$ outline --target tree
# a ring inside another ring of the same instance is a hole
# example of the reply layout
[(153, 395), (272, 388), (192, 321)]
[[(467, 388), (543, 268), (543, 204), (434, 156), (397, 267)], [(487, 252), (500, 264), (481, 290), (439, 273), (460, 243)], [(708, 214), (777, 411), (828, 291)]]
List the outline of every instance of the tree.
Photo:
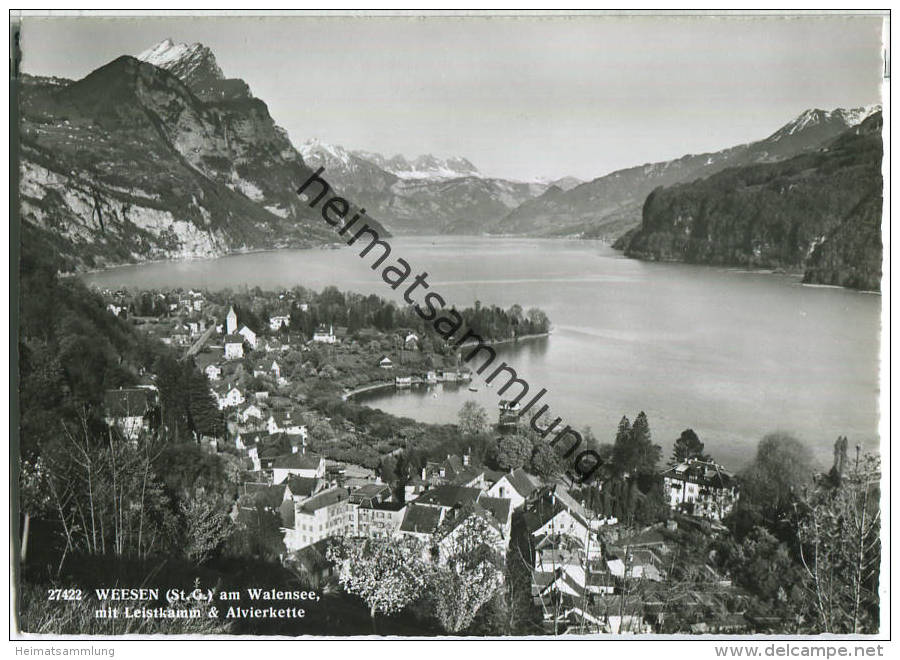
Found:
[(524, 466), (531, 457), (532, 451), (532, 445), (528, 438), (522, 436), (517, 434), (499, 436), (497, 443), (497, 463), (503, 470), (513, 470)]
[(379, 469), (379, 474), (383, 482), (390, 484), (397, 480), (397, 476), (396, 470), (397, 462), (393, 456), (387, 456), (381, 459)]
[(493, 563), (485, 561), (473, 566), (467, 566), (458, 562), (452, 562), (446, 567), (437, 570), (432, 582), (434, 590), (434, 613), (446, 633), (455, 634), (466, 629), (470, 626), (481, 607), (491, 599), (502, 582), (502, 573)]
[(443, 553), (443, 562), (432, 574), (432, 595), (435, 615), (445, 631), (451, 634), (459, 633), (470, 626), (481, 607), (491, 599), (503, 581), (503, 573), (499, 567), (500, 563), (488, 542), (497, 532), (483, 515), (476, 512), (464, 511), (457, 514), (465, 516), (464, 521), (452, 529), (452, 538), (447, 534), (440, 545)]
[(711, 460), (709, 456), (704, 453), (704, 443), (700, 441), (698, 435), (691, 429), (685, 429), (674, 443), (672, 457), (669, 462), (669, 465), (674, 466), (686, 462), (691, 459), (697, 459), (703, 461), (707, 461)]
[(649, 525), (667, 519), (670, 510), (666, 496), (662, 475), (646, 473), (632, 477), (630, 481), (637, 489), (633, 492), (634, 496), (630, 503), (634, 521), (642, 525)]
[(550, 478), (562, 475), (565, 469), (563, 462), (558, 453), (554, 448), (543, 442), (539, 442), (535, 446), (531, 457), (530, 464), (532, 471), (537, 475)]
[(219, 547), (223, 544), (230, 534), (231, 521), (220, 497), (209, 493), (198, 487), (191, 495), (181, 501), (179, 507), (183, 517), (185, 533), (184, 544), (184, 553), (187, 558), (199, 564), (208, 560)]
[(660, 459), (662, 451), (660, 446), (653, 444), (648, 420), (646, 415), (642, 410), (635, 419), (632, 428), (632, 441), (637, 453), (637, 463), (634, 469), (638, 474), (651, 474), (655, 472)]
[(756, 456), (753, 462), (742, 475), (741, 501), (745, 504), (756, 505), (768, 520), (777, 520), (793, 512), (793, 505), (805, 486), (810, 483), (814, 472), (810, 453), (806, 446), (789, 434), (778, 432), (766, 435), (759, 443)]
[(661, 448), (657, 445), (653, 444), (648, 421), (645, 413), (641, 411), (636, 418), (633, 425), (629, 422), (628, 418), (623, 416), (618, 428), (613, 450), (613, 461), (616, 471), (619, 475), (644, 474), (650, 474), (654, 473), (661, 456)]
[(384, 538), (352, 539), (336, 539), (329, 547), (326, 553), (328, 560), (335, 563), (339, 572), (338, 580), (347, 592), (361, 597), (368, 607), (374, 630), (376, 614), (391, 614), (401, 611), (420, 596), (428, 582), (428, 570), (422, 559), (424, 547), (417, 539), (407, 537), (399, 539)]
[(763, 527), (755, 527), (744, 539), (741, 543), (730, 546), (722, 559), (723, 565), (732, 576), (735, 584), (745, 589), (756, 597), (766, 612), (774, 611), (783, 615), (790, 614), (799, 610), (803, 603), (802, 585), (803, 577), (797, 563), (791, 556), (788, 547)]
[(153, 470), (153, 464), (159, 450), (151, 438), (140, 438), (136, 445), (116, 438), (110, 429), (104, 439), (92, 437), (84, 418), (81, 429), (74, 430), (64, 426), (62, 443), (45, 446), (42, 459), (50, 505), (57, 515), (65, 542), (65, 550), (60, 560), (60, 570), (68, 552), (78, 552), (91, 555), (143, 558), (169, 551), (176, 536), (176, 521), (169, 497)]
[(529, 330), (532, 333), (544, 333), (548, 331), (550, 326), (548, 315), (538, 308), (530, 308), (527, 313), (528, 321), (530, 327)]
[(198, 371), (189, 363), (185, 377), (188, 384), (188, 396), (187, 409), (192, 430), (199, 441), (201, 436), (219, 437), (224, 433), (225, 425), (223, 416), (210, 389), (210, 386), (207, 375)]
[(801, 503), (804, 514), (797, 531), (801, 549), (801, 560), (809, 578), (808, 583), (819, 632), (844, 634), (875, 633), (879, 628), (879, 604), (878, 587), (881, 558), (880, 533), (880, 461), (877, 456), (867, 455), (861, 461), (857, 460), (852, 472), (844, 477), (836, 489), (826, 482)]
[(230, 554), (241, 557), (254, 557), (265, 560), (275, 560), (286, 551), (281, 530), (282, 521), (278, 512), (266, 508), (262, 502), (255, 502), (250, 506), (240, 508), (237, 519), (227, 543)]
[(485, 409), (480, 405), (473, 401), (466, 401), (461, 408), (458, 414), (458, 427), (460, 432), (465, 435), (478, 435), (486, 432), (488, 428), (488, 418)]

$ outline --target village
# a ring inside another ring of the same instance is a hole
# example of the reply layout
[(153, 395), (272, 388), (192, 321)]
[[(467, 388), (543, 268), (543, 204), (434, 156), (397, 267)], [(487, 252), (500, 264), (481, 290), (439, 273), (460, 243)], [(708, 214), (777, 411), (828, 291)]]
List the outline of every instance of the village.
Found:
[[(254, 517), (259, 506), (278, 515), (284, 548), (281, 558), (315, 588), (336, 580), (336, 568), (327, 558), (327, 546), (336, 538), (413, 538), (432, 549), (434, 562), (457, 543), (456, 534), (472, 516), (480, 519), (482, 540), (498, 558), (520, 557), (527, 570), (531, 602), (540, 612), (545, 632), (643, 633), (664, 630), (666, 613), (693, 614), (693, 632), (735, 632), (755, 624), (725, 605), (736, 598), (729, 579), (702, 560), (693, 570), (689, 589), (678, 589), (670, 582), (685, 579), (684, 557), (679, 555), (679, 527), (714, 538), (740, 495), (734, 476), (719, 464), (692, 458), (663, 472), (665, 499), (672, 513), (666, 521), (644, 526), (599, 512), (610, 507), (596, 504), (603, 485), (580, 489), (560, 475), (536, 475), (521, 467), (504, 471), (487, 468), (465, 451), (425, 461), (420, 470), (383, 475), (381, 458), (401, 455), (402, 445), (368, 461), (338, 460), (309, 430), (334, 423), (308, 404), (311, 392), (302, 386), (312, 375), (329, 374), (337, 379), (349, 367), (357, 377), (343, 380), (339, 393), (343, 399), (371, 387), (403, 387), (470, 380), (457, 354), (422, 353), (427, 343), (409, 328), (393, 334), (362, 329), (350, 335), (347, 328), (318, 323), (308, 337), (291, 323), (311, 308), (286, 292), (278, 294), (283, 307), (262, 320), (262, 333), (252, 330), (231, 306), (209, 301), (202, 292), (155, 293), (160, 317), (130, 316), (138, 328), (183, 351), (207, 377), (212, 397), (226, 422), (221, 433), (199, 439), (206, 451), (235, 457), (243, 468), (232, 518)], [(106, 392), (106, 421), (132, 441), (151, 430), (152, 411), (159, 401), (150, 374), (145, 384)], [(501, 434), (517, 432), (516, 402), (500, 401), (495, 428)], [(104, 292), (110, 314), (129, 317), (125, 292)], [(349, 433), (362, 430), (345, 421)]]

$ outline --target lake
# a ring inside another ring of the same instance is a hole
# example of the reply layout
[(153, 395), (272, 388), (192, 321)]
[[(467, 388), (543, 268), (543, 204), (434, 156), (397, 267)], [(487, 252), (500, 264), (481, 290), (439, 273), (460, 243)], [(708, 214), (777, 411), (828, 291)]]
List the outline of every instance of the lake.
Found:
[[(878, 449), (880, 296), (835, 288), (802, 286), (798, 277), (691, 265), (651, 263), (627, 259), (604, 244), (591, 241), (464, 237), (398, 237), (391, 239), (392, 257), (403, 256), (417, 273), (427, 270), (431, 287), (453, 305), (464, 308), (475, 303), (543, 308), (553, 323), (552, 336), (505, 346), (498, 351), (536, 391), (543, 386), (553, 414), (577, 429), (589, 425), (600, 441), (612, 441), (620, 417), (646, 411), (654, 438), (668, 459), (675, 439), (685, 427), (694, 429), (715, 459), (736, 470), (750, 459), (761, 436), (776, 429), (791, 432), (809, 445), (822, 465), (828, 466), (835, 437), (847, 434), (851, 446)], [(329, 285), (401, 301), (401, 293), (393, 292), (354, 250), (346, 249), (284, 250), (236, 255), (217, 259), (145, 264), (86, 274), (83, 280), (101, 286), (139, 288), (309, 287), (317, 290)], [(377, 392), (359, 400), (388, 412), (430, 422), (453, 422), (464, 400), (475, 399), (496, 416), (497, 390), (480, 385), (478, 393), (464, 387)]]

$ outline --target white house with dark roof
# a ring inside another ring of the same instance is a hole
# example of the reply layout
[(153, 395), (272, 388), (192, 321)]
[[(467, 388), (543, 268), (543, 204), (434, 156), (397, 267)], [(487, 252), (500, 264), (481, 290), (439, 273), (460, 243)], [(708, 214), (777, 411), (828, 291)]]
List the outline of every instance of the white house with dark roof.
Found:
[(254, 418), (258, 420), (261, 420), (263, 416), (263, 412), (261, 408), (252, 402), (250, 405), (243, 409), (240, 413), (240, 418), (242, 422), (246, 423), (249, 419)]
[(149, 429), (148, 414), (158, 406), (158, 392), (156, 386), (141, 386), (132, 388), (122, 388), (106, 391), (104, 397), (104, 413), (107, 424), (118, 427), (126, 438), (133, 439), (137, 438), (140, 433)]
[[(561, 487), (557, 486), (545, 492), (533, 501), (529, 502), (525, 515), (525, 523), (532, 537), (538, 539), (545, 536), (567, 535), (579, 539), (589, 538), (593, 533), (589, 518), (581, 505), (573, 500)], [(600, 553), (600, 541), (591, 544), (591, 555)]]
[(289, 410), (274, 410), (269, 416), (266, 422), (267, 429), (270, 434), (284, 433), (288, 435), (296, 435), (301, 436), (305, 440), (308, 436), (307, 427), (301, 423), (301, 419), (295, 416), (293, 412)]
[(238, 406), (244, 403), (245, 399), (243, 394), (239, 388), (235, 387), (230, 387), (222, 394), (216, 394), (218, 402), (219, 409)]
[(290, 317), (285, 315), (276, 315), (269, 318), (269, 324), (270, 330), (274, 331), (278, 331), (283, 327), (290, 327)]
[(225, 336), (224, 344), (225, 358), (228, 360), (242, 359), (244, 356), (244, 352), (243, 347), (244, 337), (239, 334), (231, 333)]
[(527, 498), (533, 494), (540, 484), (537, 478), (530, 475), (522, 469), (518, 468), (503, 476), (488, 489), (487, 494), (492, 497), (511, 499), (513, 509), (518, 509), (524, 505)]
[(323, 457), (311, 454), (301, 454), (297, 453), (276, 458), (272, 463), (273, 477), (273, 483), (278, 484), (292, 475), (313, 478), (325, 478), (325, 462)]
[(664, 486), (671, 508), (681, 510), (689, 514), (713, 520), (719, 521), (731, 512), (739, 496), (738, 486), (733, 474), (720, 465), (713, 462), (690, 459), (663, 472)]
[(330, 344), (334, 344), (336, 341), (333, 325), (327, 328), (323, 325), (320, 325), (315, 331), (313, 335), (313, 342)]
[(285, 534), (284, 541), (287, 551), (292, 552), (328, 538), (349, 535), (352, 524), (348, 491), (343, 488), (335, 487), (323, 491), (302, 502), (284, 501), (282, 515)]
[(255, 332), (245, 325), (240, 328), (237, 334), (241, 335), (246, 341), (252, 349), (256, 349), (258, 344), (257, 336)]
[(400, 528), (406, 513), (407, 505), (396, 502), (373, 499), (364, 499), (360, 501), (353, 502), (353, 493), (351, 494), (352, 527), (354, 536), (372, 538), (388, 538), (394, 536)]
[(471, 532), (465, 533), (469, 522), (474, 523), (474, 529), (480, 532), (478, 540), (479, 545), (484, 544), (499, 554), (504, 555), (508, 549), (509, 535), (501, 527), (490, 511), (476, 507), (475, 509), (460, 512), (445, 522), (439, 530), (439, 538), (436, 543), (438, 550), (439, 563), (443, 563), (449, 558), (471, 549)]
[(204, 371), (208, 378), (212, 381), (218, 380), (221, 376), (222, 370), (218, 365), (214, 364), (209, 364)]
[(730, 513), (738, 499), (738, 486), (733, 474), (717, 463), (710, 461), (703, 461), (693, 458), (663, 472), (663, 483), (670, 507), (689, 514), (712, 520), (721, 520)]

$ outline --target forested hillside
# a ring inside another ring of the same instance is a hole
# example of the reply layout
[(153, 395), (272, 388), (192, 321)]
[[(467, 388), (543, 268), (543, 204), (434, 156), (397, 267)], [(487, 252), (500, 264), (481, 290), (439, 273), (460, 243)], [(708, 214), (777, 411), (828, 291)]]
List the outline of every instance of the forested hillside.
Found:
[(840, 285), (878, 291), (881, 277), (882, 145), (881, 135), (882, 117), (879, 111), (820, 150), (781, 162), (732, 168), (696, 182), (654, 190), (644, 203), (642, 225), (622, 238), (616, 246), (624, 249), (627, 256), (655, 260), (797, 270), (804, 270), (806, 282)]
[(25, 240), (20, 265), (21, 280), (19, 305), (20, 333), (18, 338), (21, 451), (24, 458), (31, 459), (39, 455), (44, 445), (63, 443), (66, 431), (88, 425), (88, 432), (104, 434), (102, 403), (105, 390), (143, 383), (157, 386), (160, 392), (164, 422), (173, 441), (194, 439), (196, 434), (214, 430), (222, 418), (210, 395), (208, 379), (196, 368), (191, 360), (179, 361), (175, 350), (137, 331), (134, 326), (108, 311), (101, 297), (74, 278), (61, 278), (58, 274), (58, 262), (33, 242)]

